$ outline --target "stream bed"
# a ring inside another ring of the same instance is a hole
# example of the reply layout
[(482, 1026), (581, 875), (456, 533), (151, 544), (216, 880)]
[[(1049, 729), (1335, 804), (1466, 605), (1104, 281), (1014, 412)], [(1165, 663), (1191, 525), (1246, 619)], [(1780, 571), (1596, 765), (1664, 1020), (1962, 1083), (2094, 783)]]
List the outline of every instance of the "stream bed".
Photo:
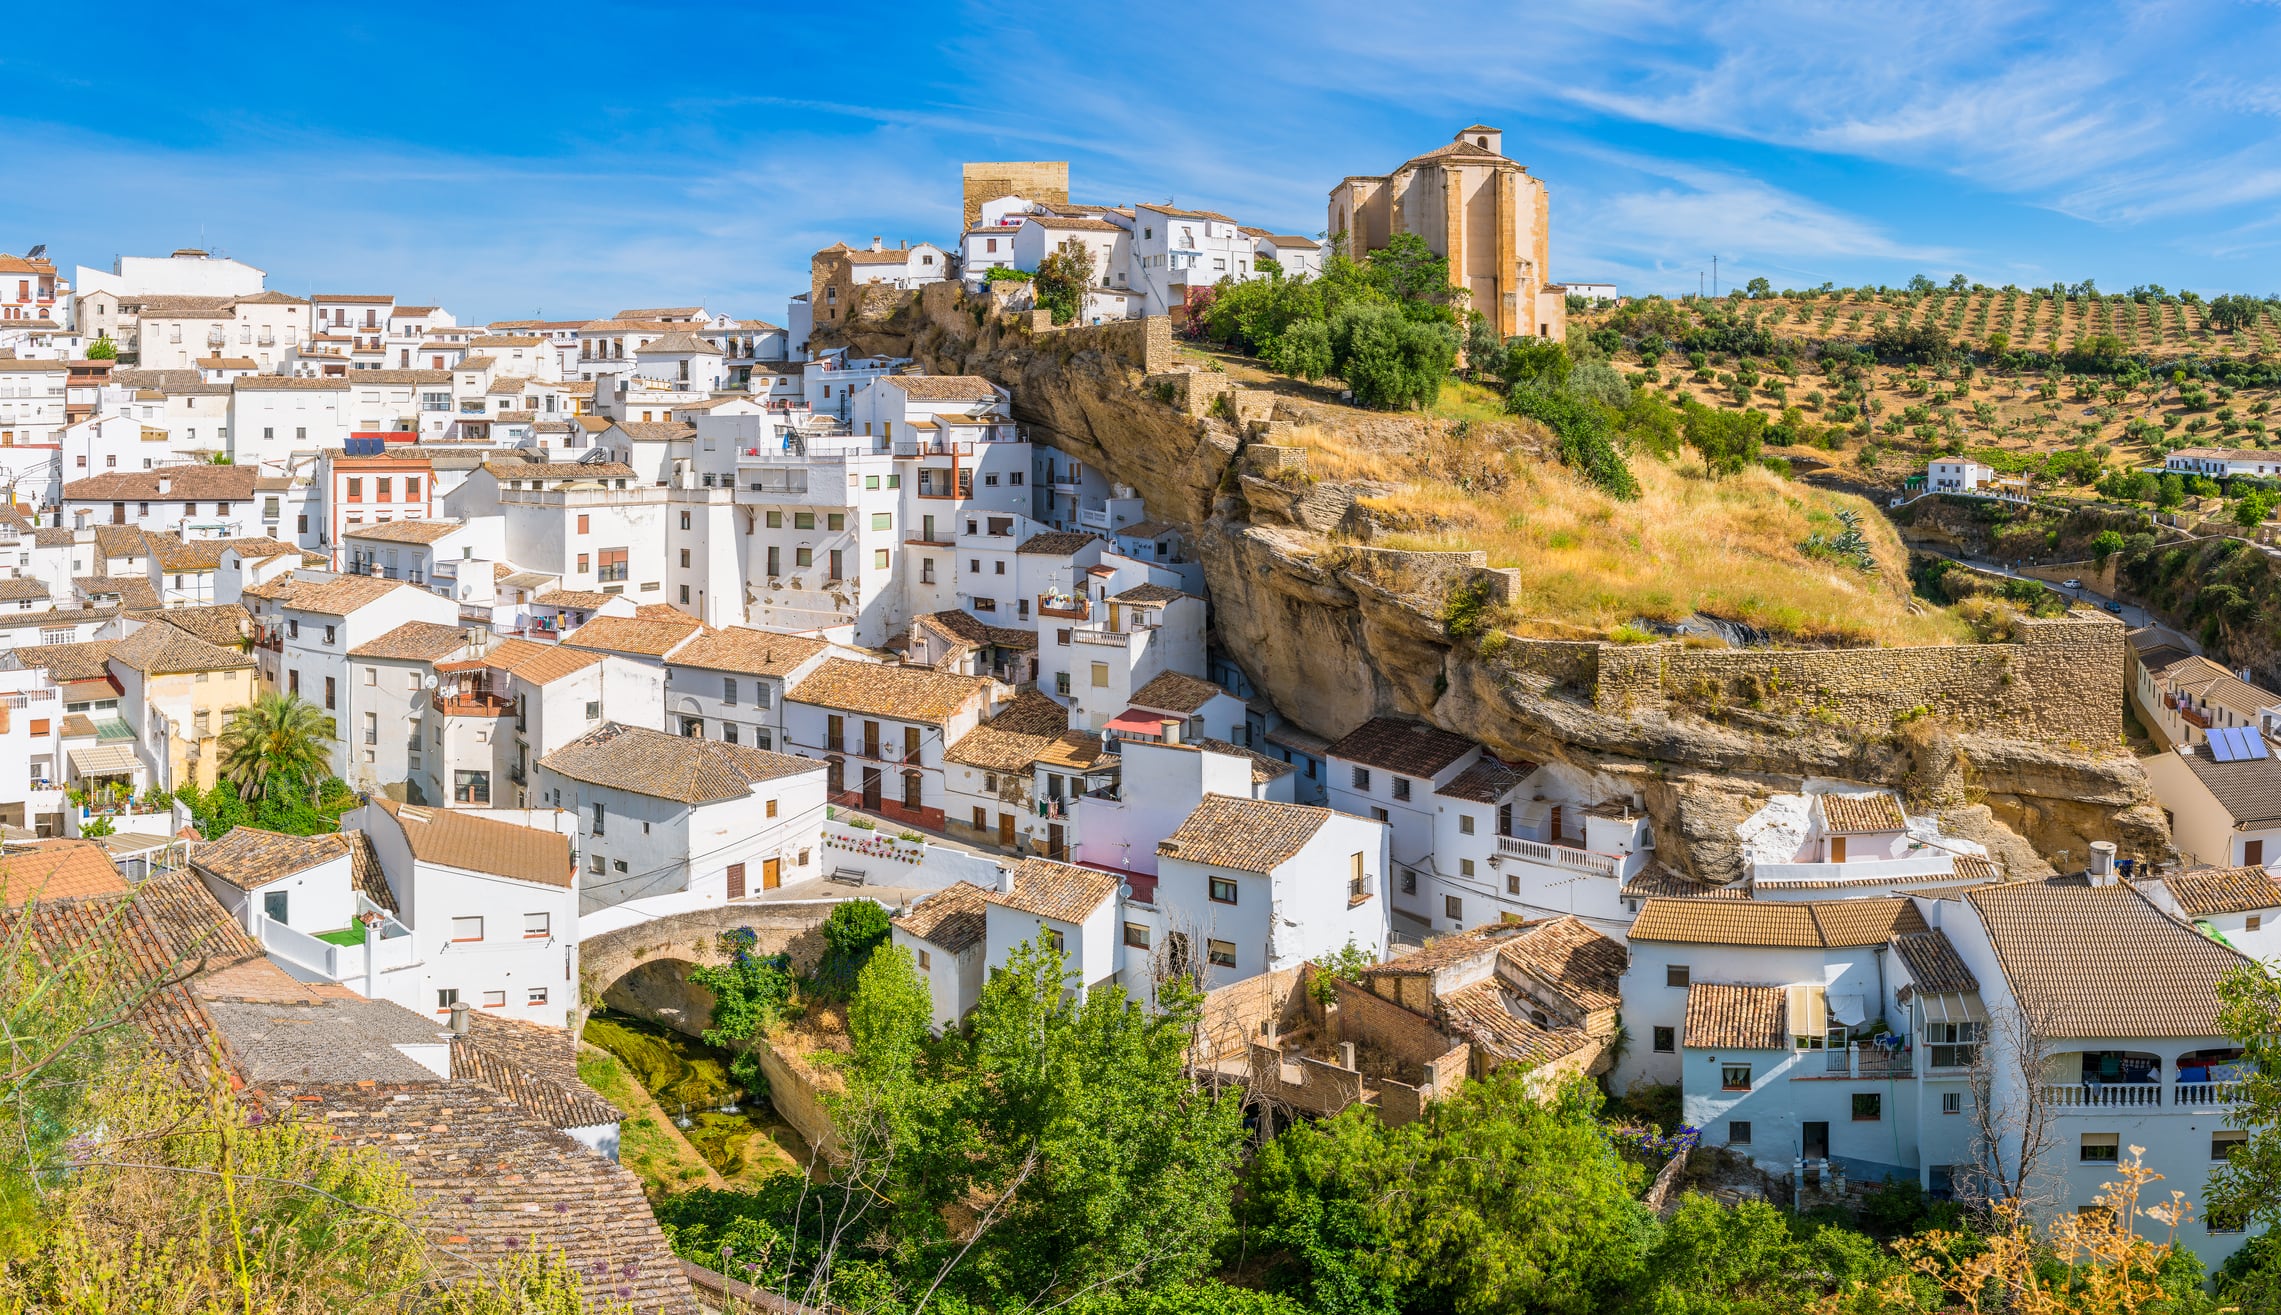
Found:
[[(697, 1039), (622, 1013), (604, 1010), (590, 1016), (582, 1039), (613, 1054), (649, 1093), (670, 1121), (686, 1116), (691, 1126), (678, 1130), (715, 1170), (735, 1186), (749, 1186), (775, 1174), (801, 1172), (809, 1160), (809, 1149), (797, 1131), (781, 1120), (764, 1096), (750, 1096), (738, 1089), (729, 1071), (729, 1055)], [(735, 1114), (721, 1111), (733, 1096), (739, 1108)]]

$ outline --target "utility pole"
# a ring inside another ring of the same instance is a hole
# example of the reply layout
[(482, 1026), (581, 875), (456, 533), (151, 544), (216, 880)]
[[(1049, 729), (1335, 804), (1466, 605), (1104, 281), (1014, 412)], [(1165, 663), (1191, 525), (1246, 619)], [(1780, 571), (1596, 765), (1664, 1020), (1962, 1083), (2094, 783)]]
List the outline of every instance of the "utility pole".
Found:
[(1714, 254), (1713, 261), (1711, 284), (1711, 294), (1714, 299), (1718, 296), (1718, 279), (1717, 270), (1719, 258)]

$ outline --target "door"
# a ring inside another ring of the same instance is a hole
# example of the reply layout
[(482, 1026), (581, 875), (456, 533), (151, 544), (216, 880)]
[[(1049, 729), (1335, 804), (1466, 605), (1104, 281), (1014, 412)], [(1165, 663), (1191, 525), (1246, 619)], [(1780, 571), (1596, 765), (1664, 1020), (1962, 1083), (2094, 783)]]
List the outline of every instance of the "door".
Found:
[(2264, 864), (2263, 850), (2264, 840), (2259, 839), (2244, 841), (2242, 866), (2260, 866)]
[(880, 806), (882, 795), (882, 773), (878, 767), (867, 767), (863, 770), (861, 799), (863, 808), (876, 810)]
[(1810, 1159), (1827, 1159), (1829, 1152), (1829, 1124), (1825, 1122), (1805, 1122), (1803, 1126), (1803, 1155)]
[(921, 757), (921, 745), (922, 733), (917, 726), (906, 726), (904, 730), (902, 758), (905, 763), (917, 763)]
[(744, 863), (738, 863), (727, 866), (727, 898), (731, 900), (742, 899), (746, 893), (746, 872)]
[(863, 723), (863, 757), (875, 759), (880, 758), (880, 726), (877, 721), (867, 720)]
[(1003, 847), (1012, 847), (1015, 843), (1015, 823), (1013, 815), (1001, 812), (998, 816), (998, 844)]
[(1058, 860), (1065, 859), (1065, 829), (1062, 823), (1048, 823), (1048, 857)]
[(1836, 863), (1844, 863), (1847, 859), (1847, 837), (1841, 835), (1829, 837), (1829, 861)]
[(781, 887), (781, 860), (777, 858), (768, 858), (763, 861), (762, 886), (763, 890), (772, 890)]
[(844, 760), (835, 757), (827, 760), (827, 795), (835, 799), (845, 791), (844, 774)]
[(1563, 821), (1563, 807), (1555, 803), (1550, 810), (1548, 839), (1557, 842), (1561, 838)]
[(845, 718), (835, 714), (827, 717), (827, 748), (838, 750), (844, 748)]

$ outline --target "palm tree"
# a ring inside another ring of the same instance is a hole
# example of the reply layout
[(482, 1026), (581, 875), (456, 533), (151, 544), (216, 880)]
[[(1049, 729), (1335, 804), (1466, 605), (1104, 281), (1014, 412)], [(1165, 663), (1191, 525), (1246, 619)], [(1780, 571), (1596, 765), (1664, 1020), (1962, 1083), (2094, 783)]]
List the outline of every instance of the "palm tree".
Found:
[(329, 745), (335, 735), (334, 719), (297, 695), (269, 693), (235, 712), (219, 739), (222, 776), (236, 786), (242, 799), (277, 798), (296, 790), (306, 790), (313, 800), (320, 783), (330, 774)]

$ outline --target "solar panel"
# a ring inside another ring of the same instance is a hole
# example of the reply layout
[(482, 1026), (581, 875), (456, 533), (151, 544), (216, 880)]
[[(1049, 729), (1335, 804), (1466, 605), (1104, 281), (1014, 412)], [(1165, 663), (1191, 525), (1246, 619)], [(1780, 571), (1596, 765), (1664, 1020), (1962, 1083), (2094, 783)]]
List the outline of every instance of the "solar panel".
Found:
[(2217, 762), (2233, 762), (2259, 760), (2268, 755), (2261, 733), (2254, 728), (2244, 727), (2212, 728), (2207, 734), (2211, 759)]
[(2236, 761), (2237, 754), (2229, 733), (2230, 728), (2212, 728), (2205, 733), (2211, 760), (2222, 763)]
[(2260, 732), (2255, 728), (2237, 728), (2242, 750), (2242, 755), (2245, 760), (2259, 760), (2267, 757), (2267, 747)]

